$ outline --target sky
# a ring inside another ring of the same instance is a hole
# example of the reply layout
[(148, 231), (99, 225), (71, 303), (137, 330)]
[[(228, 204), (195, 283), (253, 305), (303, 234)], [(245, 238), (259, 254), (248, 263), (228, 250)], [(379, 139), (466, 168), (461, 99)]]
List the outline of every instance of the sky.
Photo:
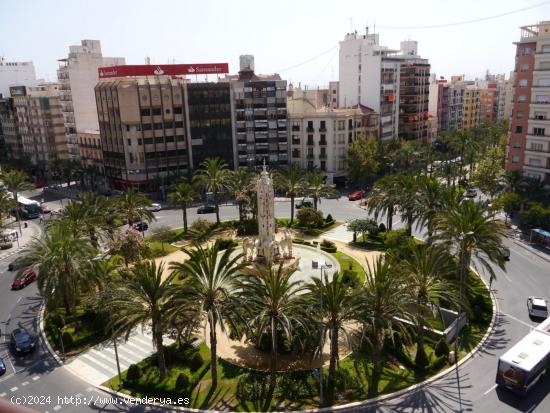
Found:
[[(80, 39), (97, 39), (101, 41), (103, 55), (125, 57), (127, 64), (144, 64), (146, 57), (150, 57), (153, 64), (180, 63), (229, 63), (230, 73), (237, 73), (239, 54), (254, 54), (257, 74), (279, 73), (283, 79), (311, 87), (326, 86), (330, 80), (338, 80), (338, 44), (350, 30), (364, 33), (366, 25), (380, 34), (380, 44), (397, 49), (401, 40), (418, 40), (419, 55), (430, 60), (432, 73), (448, 77), (453, 74), (464, 74), (469, 78), (482, 77), (488, 69), (492, 73), (508, 73), (513, 70), (515, 50), (513, 43), (520, 38), (519, 27), (550, 19), (550, 0), (414, 0), (275, 0), (156, 0), (0, 0), (0, 53), (9, 61), (33, 61), (38, 77), (52, 81), (56, 79), (57, 60), (67, 56), (69, 45), (80, 44)], [(449, 25), (503, 14), (513, 12), (506, 15), (468, 24)], [(430, 25), (448, 25), (435, 28), (418, 28)]]

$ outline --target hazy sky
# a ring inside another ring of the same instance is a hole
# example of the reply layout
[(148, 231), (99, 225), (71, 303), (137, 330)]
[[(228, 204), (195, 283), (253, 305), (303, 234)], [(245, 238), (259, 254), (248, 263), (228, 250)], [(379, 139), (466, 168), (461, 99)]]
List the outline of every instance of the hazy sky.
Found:
[[(123, 56), (129, 64), (143, 64), (145, 56), (150, 56), (152, 63), (177, 63), (228, 62), (232, 73), (238, 72), (238, 55), (254, 54), (257, 73), (280, 73), (283, 78), (312, 86), (327, 85), (329, 80), (338, 80), (338, 43), (350, 29), (363, 33), (367, 24), (380, 34), (380, 44), (398, 49), (400, 40), (411, 39), (419, 41), (419, 54), (430, 60), (432, 71), (439, 75), (464, 74), (472, 77), (484, 75), (486, 68), (495, 73), (509, 72), (514, 66), (514, 44), (521, 34), (518, 27), (550, 19), (550, 1), (538, 0), (381, 0), (236, 0), (232, 1), (210, 0), (149, 1), (135, 0), (0, 0), (0, 54), (11, 60), (33, 60), (39, 77), (54, 80), (57, 60), (67, 55), (69, 45), (79, 44), (81, 39), (100, 39), (104, 56)], [(537, 5), (541, 6), (480, 22), (429, 29), (415, 29), (410, 26), (440, 25), (493, 16)]]

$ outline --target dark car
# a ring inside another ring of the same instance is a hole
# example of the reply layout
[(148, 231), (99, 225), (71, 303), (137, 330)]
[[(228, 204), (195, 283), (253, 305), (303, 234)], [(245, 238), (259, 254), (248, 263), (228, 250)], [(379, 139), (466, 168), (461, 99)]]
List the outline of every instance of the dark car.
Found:
[(309, 198), (305, 198), (303, 199), (294, 206), (298, 209), (299, 209), (303, 207), (310, 208), (314, 207), (313, 206), (313, 200)]
[(0, 376), (2, 376), (6, 371), (6, 366), (2, 357), (0, 357)]
[(148, 229), (148, 225), (146, 222), (140, 221), (135, 223), (131, 226), (136, 230), (142, 232), (147, 230)]
[(214, 205), (203, 205), (199, 207), (198, 206), (197, 213), (200, 214), (215, 213), (216, 211), (216, 209)]
[(16, 275), (12, 282), (12, 290), (21, 289), (25, 287), (29, 284), (36, 279), (37, 275), (35, 271), (31, 270), (32, 271), (24, 272), (26, 273)]
[(469, 198), (473, 198), (477, 196), (477, 192), (476, 189), (472, 188), (468, 188), (464, 194), (465, 197)]
[(18, 354), (24, 354), (32, 352), (35, 348), (35, 339), (28, 332), (24, 327), (20, 327), (12, 331), (11, 336), (11, 344), (15, 353)]
[(21, 262), (17, 259), (8, 264), (8, 271), (14, 271), (18, 269), (19, 269), (20, 263)]

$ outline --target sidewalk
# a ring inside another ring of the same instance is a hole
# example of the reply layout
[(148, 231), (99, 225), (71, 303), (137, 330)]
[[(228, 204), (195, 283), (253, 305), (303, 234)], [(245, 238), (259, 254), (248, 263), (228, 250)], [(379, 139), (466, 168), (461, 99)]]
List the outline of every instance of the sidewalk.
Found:
[(531, 246), (529, 242), (526, 240), (524, 241), (516, 238), (510, 237), (507, 238), (517, 245), (532, 253), (542, 259), (548, 262), (550, 262), (550, 253), (545, 253), (545, 252)]
[[(42, 230), (39, 225), (33, 221), (23, 221), (22, 224), (22, 234), (19, 239), (19, 245), (17, 241), (13, 241), (13, 246), (9, 249), (0, 251), (0, 260), (8, 258), (24, 249), (26, 246), (34, 237), (39, 236)], [(16, 221), (14, 224), (10, 225), (10, 229), (12, 228), (19, 231), (18, 226)], [(28, 223), (28, 228), (24, 228), (24, 223)]]

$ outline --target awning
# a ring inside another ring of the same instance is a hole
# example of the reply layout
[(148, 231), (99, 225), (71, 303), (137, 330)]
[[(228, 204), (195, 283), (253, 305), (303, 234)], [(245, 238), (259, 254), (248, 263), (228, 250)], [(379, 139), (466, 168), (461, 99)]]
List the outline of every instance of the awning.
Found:
[(550, 232), (546, 231), (542, 229), (536, 228), (538, 229), (535, 229), (531, 230), (541, 236), (550, 238)]

